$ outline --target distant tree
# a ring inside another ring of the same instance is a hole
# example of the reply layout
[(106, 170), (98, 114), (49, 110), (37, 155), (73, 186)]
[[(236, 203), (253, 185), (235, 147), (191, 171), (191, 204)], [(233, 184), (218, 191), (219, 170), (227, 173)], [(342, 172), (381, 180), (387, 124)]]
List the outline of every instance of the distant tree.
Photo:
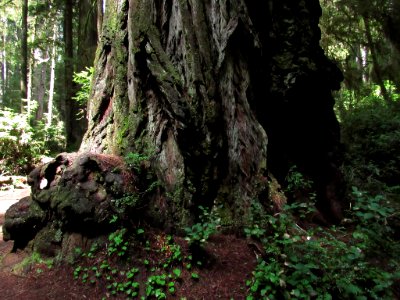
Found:
[(103, 19), (103, 13), (104, 15), (103, 8), (104, 2), (102, 2), (106, 0), (97, 0), (97, 29), (99, 39), (102, 31)]
[(345, 1), (333, 0), (323, 0), (321, 3), (324, 11), (321, 26), (323, 34), (322, 44), (328, 55), (339, 63), (344, 73), (346, 87), (358, 93), (363, 91), (365, 85), (374, 84), (378, 85), (386, 102), (391, 105), (390, 95), (385, 85), (385, 80), (390, 80), (396, 84), (399, 90), (400, 68), (400, 52), (393, 49), (396, 44), (396, 18), (397, 0), (370, 0), (366, 1), (356, 0)]
[(28, 0), (22, 0), (22, 12), (21, 16), (22, 20), (22, 24), (21, 47), (21, 78), (20, 76), (21, 96), (22, 100), (21, 105), (21, 112), (24, 112), (25, 101), (28, 99)]
[[(74, 72), (78, 73), (88, 68), (93, 66), (98, 39), (98, 10), (95, 2), (88, 0), (83, 0), (78, 2), (76, 8), (77, 12), (76, 31), (78, 36), (73, 39), (77, 41), (77, 46), (75, 47), (77, 55), (74, 61)], [(73, 123), (72, 139), (70, 144), (74, 144), (77, 149), (80, 144), (84, 134), (87, 129), (87, 119), (84, 117), (76, 118), (80, 111), (84, 111), (86, 107), (82, 107), (78, 102), (74, 101), (72, 104), (71, 120)], [(73, 93), (75, 94), (79, 86), (74, 86)]]
[(393, 44), (400, 53), (400, 0), (392, 0), (389, 8), (389, 12), (386, 16), (385, 31), (388, 37)]
[(67, 145), (69, 147), (73, 146), (76, 142), (73, 130), (73, 124), (75, 119), (74, 110), (75, 105), (72, 98), (73, 96), (73, 84), (74, 62), (74, 55), (73, 32), (73, 14), (74, 0), (64, 0), (64, 23), (63, 27), (64, 45), (64, 85), (65, 91), (62, 108), (62, 111), (64, 115), (66, 135)]

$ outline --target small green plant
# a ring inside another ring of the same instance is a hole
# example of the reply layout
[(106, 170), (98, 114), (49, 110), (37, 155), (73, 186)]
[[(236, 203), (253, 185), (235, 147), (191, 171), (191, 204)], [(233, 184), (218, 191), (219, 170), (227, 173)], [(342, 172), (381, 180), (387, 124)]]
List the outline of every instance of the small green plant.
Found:
[(315, 191), (313, 189), (313, 182), (309, 179), (302, 173), (298, 169), (296, 165), (295, 165), (290, 168), (286, 177), (286, 186), (285, 191), (288, 196), (289, 200), (291, 204), (290, 211), (302, 219), (304, 219), (315, 212), (315, 204), (317, 196)]
[[(81, 254), (82, 259), (86, 260), (85, 265), (80, 264), (75, 267), (73, 274), (75, 279), (87, 284), (96, 284), (100, 282), (106, 286), (108, 294), (119, 298), (134, 299), (141, 297), (141, 299), (168, 299), (176, 293), (177, 282), (182, 281), (182, 270), (192, 260), (183, 255), (181, 247), (175, 242), (172, 236), (163, 234), (155, 235), (150, 241), (143, 228), (139, 227), (130, 233), (126, 228), (119, 229), (109, 235), (107, 246), (104, 250), (97, 244), (86, 253)], [(131, 255), (127, 255), (129, 250), (131, 254), (139, 252), (136, 260)], [(104, 257), (104, 259), (99, 259), (99, 255)], [(195, 275), (191, 278), (198, 279)], [(149, 252), (153, 255), (148, 256)]]
[(244, 230), (245, 233), (247, 237), (249, 237), (257, 239), (257, 240), (261, 240), (262, 237), (264, 237), (266, 233), (266, 229), (260, 228), (261, 227), (257, 224), (255, 224), (251, 227), (246, 227)]
[(366, 225), (371, 224), (371, 222), (378, 223), (384, 225), (387, 223), (387, 219), (394, 211), (394, 209), (384, 204), (386, 200), (384, 196), (380, 194), (374, 196), (370, 196), (367, 192), (361, 191), (356, 187), (352, 186), (352, 194), (355, 198), (354, 203), (352, 207), (352, 212), (355, 218), (356, 217), (359, 224)]
[(136, 193), (137, 194), (127, 194), (120, 198), (111, 201), (115, 210), (118, 215), (113, 215), (111, 221), (110, 219), (110, 223), (116, 223), (119, 219), (123, 219), (125, 214), (139, 205), (141, 199), (140, 198), (140, 194)]
[(138, 190), (134, 192), (128, 193), (117, 199), (113, 199), (111, 203), (115, 212), (112, 216), (109, 222), (117, 224), (124, 226), (131, 221), (129, 217), (132, 213), (134, 213), (143, 206), (144, 201), (146, 201), (151, 194), (160, 186), (159, 182), (151, 172), (140, 173), (145, 171), (141, 169), (141, 163), (146, 160), (147, 160), (147, 156), (143, 156), (136, 153), (131, 153), (127, 155), (126, 160), (129, 166), (137, 171), (139, 175), (141, 173), (141, 179), (137, 186)]
[(357, 224), (352, 236), (356, 238), (362, 249), (372, 256), (378, 255), (383, 251), (385, 251), (387, 255), (398, 256), (395, 254), (399, 249), (400, 245), (394, 241), (392, 237), (393, 233), (393, 229), (388, 225), (388, 219), (390, 216), (394, 215), (395, 211), (389, 204), (385, 197), (380, 194), (373, 196), (366, 192), (360, 190), (356, 187), (352, 187), (352, 194), (354, 198), (354, 202), (352, 206), (349, 214), (353, 221), (353, 222)]
[(38, 272), (43, 272), (43, 268), (51, 269), (53, 267), (54, 263), (54, 259), (52, 258), (43, 258), (38, 252), (34, 251), (31, 255), (27, 257), (21, 262), (14, 267), (15, 270), (19, 269), (23, 270), (24, 269), (36, 266), (38, 268), (35, 270), (41, 270)]
[(147, 280), (146, 287), (146, 295), (147, 297), (151, 297), (153, 296), (157, 299), (166, 299), (167, 297), (167, 293), (166, 295), (165, 290), (167, 286), (167, 278), (168, 278), (166, 274), (162, 274), (160, 275), (154, 275), (150, 276)]
[(116, 254), (120, 257), (124, 256), (128, 250), (129, 242), (125, 240), (126, 229), (120, 229), (110, 234), (108, 238), (110, 242), (108, 246), (108, 255), (110, 256), (114, 254)]
[(86, 69), (80, 72), (76, 73), (74, 73), (73, 80), (76, 84), (80, 85), (80, 89), (76, 92), (76, 94), (73, 98), (79, 105), (81, 107), (77, 115), (79, 118), (83, 118), (85, 115), (86, 110), (87, 102), (90, 96), (91, 86), (91, 82), (93, 77), (94, 69), (93, 67), (86, 67)]
[(295, 192), (299, 190), (309, 189), (312, 188), (312, 182), (303, 175), (298, 169), (296, 165), (295, 165), (290, 168), (286, 177), (286, 184), (287, 182), (286, 190), (289, 192)]
[(149, 160), (149, 156), (138, 153), (130, 152), (124, 158), (125, 161), (129, 168), (134, 169), (139, 176), (140, 174), (140, 181), (136, 184), (137, 189), (133, 192), (127, 193), (120, 197), (111, 201), (115, 214), (111, 218), (109, 222), (124, 226), (131, 221), (129, 215), (136, 212), (136, 210), (143, 206), (144, 201), (147, 201), (148, 197), (155, 191), (160, 184), (151, 170), (145, 166), (145, 162)]
[(202, 206), (198, 206), (201, 212), (199, 218), (200, 222), (196, 223), (190, 227), (187, 227), (184, 229), (186, 233), (186, 239), (189, 243), (190, 246), (202, 247), (204, 243), (208, 240), (210, 236), (216, 232), (218, 227), (220, 223), (220, 219), (214, 212), (210, 212)]
[(124, 157), (127, 165), (131, 168), (132, 168), (140, 174), (141, 173), (141, 169), (142, 163), (148, 160), (149, 160), (150, 157), (148, 155), (144, 155), (139, 153), (130, 152)]

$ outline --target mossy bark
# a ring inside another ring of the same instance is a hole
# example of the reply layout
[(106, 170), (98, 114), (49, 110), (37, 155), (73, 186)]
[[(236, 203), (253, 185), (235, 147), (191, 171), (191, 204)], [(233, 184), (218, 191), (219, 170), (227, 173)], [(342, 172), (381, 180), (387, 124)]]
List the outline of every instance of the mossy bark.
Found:
[(341, 80), (341, 73), (325, 56), (319, 45), (320, 34), (318, 23), (321, 12), (318, 0), (292, 2), (287, 0), (254, 1), (196, 0), (160, 0), (155, 1), (117, 0), (107, 2), (100, 45), (97, 54), (95, 76), (88, 112), (89, 128), (79, 151), (124, 155), (130, 152), (142, 152), (152, 157), (152, 166), (163, 187), (163, 194), (155, 199), (151, 216), (166, 227), (187, 224), (199, 206), (221, 205), (227, 223), (241, 225), (251, 217), (251, 205), (255, 200), (268, 209), (277, 197), (272, 195), (270, 170), (280, 181), (284, 178), (290, 166), (296, 164), (315, 181), (321, 209), (330, 214), (339, 217), (337, 189), (339, 178), (336, 166), (339, 140), (339, 128), (333, 112), (332, 89), (337, 89)]

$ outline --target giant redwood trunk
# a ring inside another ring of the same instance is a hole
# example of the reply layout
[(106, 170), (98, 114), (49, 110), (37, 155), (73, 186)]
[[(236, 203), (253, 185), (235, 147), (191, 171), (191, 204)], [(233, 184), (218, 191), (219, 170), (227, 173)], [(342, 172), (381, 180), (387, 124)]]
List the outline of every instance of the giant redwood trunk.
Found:
[(168, 196), (159, 198), (153, 205), (159, 206), (159, 218), (182, 221), (198, 205), (222, 204), (227, 218), (239, 225), (248, 218), (252, 201), (260, 201), (266, 208), (271, 205), (271, 173), (282, 182), (290, 166), (294, 165), (314, 180), (319, 199), (318, 207), (329, 217), (339, 218), (336, 189), (338, 181), (335, 155), (339, 141), (339, 128), (334, 114), (331, 90), (339, 88), (341, 73), (325, 56), (319, 45), (320, 33), (318, 25), (321, 9), (317, 0), (297, 1), (280, 1), (168, 0), (147, 1), (127, 0), (107, 1), (101, 43), (99, 47), (93, 88), (88, 111), (89, 127), (80, 150), (121, 155), (134, 152), (151, 154), (153, 167)]
[[(63, 243), (62, 249), (67, 248), (72, 236), (59, 234), (85, 230), (86, 234), (94, 234), (100, 229), (106, 229), (113, 213), (130, 222), (143, 219), (150, 224), (178, 230), (196, 219), (198, 206), (216, 207), (224, 225), (239, 228), (252, 220), (254, 213), (260, 216), (262, 210), (279, 209), (285, 200), (279, 191), (279, 183), (284, 183), (288, 170), (294, 165), (312, 181), (317, 197), (317, 207), (326, 221), (337, 222), (340, 218), (340, 174), (337, 169), (339, 136), (339, 127), (333, 111), (332, 89), (337, 89), (342, 78), (340, 71), (327, 59), (319, 45), (320, 33), (318, 25), (321, 9), (317, 0), (298, 1), (280, 0), (261, 1), (241, 0), (233, 2), (226, 0), (116, 0), (107, 2), (101, 39), (96, 58), (95, 75), (88, 111), (89, 127), (78, 154), (61, 154), (54, 161), (30, 173), (29, 181), (32, 186), (32, 202), (23, 202), (7, 211), (4, 229), (4, 239), (14, 239), (23, 245), (36, 235), (34, 248), (50, 249), (49, 242), (41, 245), (40, 240), (51, 241), (50, 245)], [(130, 173), (120, 156), (130, 156), (133, 167)]]

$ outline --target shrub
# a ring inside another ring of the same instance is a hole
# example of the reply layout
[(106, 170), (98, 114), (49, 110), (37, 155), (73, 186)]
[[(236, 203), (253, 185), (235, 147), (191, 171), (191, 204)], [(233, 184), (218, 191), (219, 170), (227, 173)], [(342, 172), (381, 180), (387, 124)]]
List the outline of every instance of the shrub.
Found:
[[(342, 133), (342, 140), (346, 148), (346, 161), (345, 173), (350, 184), (350, 186), (355, 185), (370, 189), (376, 189), (377, 185), (381, 184), (392, 186), (398, 184), (398, 179), (400, 176), (400, 153), (398, 150), (400, 147), (400, 120), (398, 94), (392, 92), (393, 103), (389, 106), (377, 92), (373, 89), (363, 97), (357, 101), (353, 100), (347, 100), (349, 92), (344, 91), (342, 94), (347, 96), (338, 98), (338, 102), (353, 103), (347, 106), (347, 111), (340, 114)], [(370, 185), (375, 183), (375, 187)]]
[(53, 126), (47, 129), (42, 122), (37, 122), (34, 128), (31, 126), (28, 115), (16, 113), (8, 109), (4, 109), (0, 111), (0, 173), (23, 174), (29, 171), (40, 160), (41, 156), (50, 154), (51, 150), (56, 151), (64, 146), (64, 140), (59, 126)]
[[(365, 194), (359, 196), (353, 214), (360, 226), (355, 229), (353, 236), (338, 228), (326, 229), (313, 229), (305, 230), (298, 227), (291, 216), (292, 206), (287, 206), (284, 211), (277, 215), (266, 216), (271, 227), (267, 230), (246, 230), (247, 236), (261, 241), (265, 251), (253, 273), (253, 278), (247, 281), (248, 291), (248, 300), (255, 299), (393, 299), (393, 293), (391, 288), (395, 281), (400, 278), (395, 252), (384, 259), (390, 263), (381, 266), (374, 264), (371, 256), (378, 245), (376, 241), (383, 238), (379, 236), (385, 229), (378, 229), (382, 226), (386, 226), (383, 221), (391, 210), (377, 207), (376, 203), (381, 199), (375, 197), (373, 201), (368, 200)], [(365, 227), (366, 222), (378, 230), (375, 234)], [(366, 201), (372, 205), (366, 205)], [(374, 238), (375, 242), (371, 242)]]
[(80, 85), (80, 88), (73, 99), (78, 103), (81, 108), (77, 114), (78, 118), (82, 118), (85, 116), (86, 110), (87, 101), (88, 101), (90, 95), (92, 76), (93, 78), (94, 68), (92, 67), (88, 68), (87, 66), (86, 69), (80, 72), (76, 73), (75, 74), (74, 72), (73, 81), (79, 85)]

